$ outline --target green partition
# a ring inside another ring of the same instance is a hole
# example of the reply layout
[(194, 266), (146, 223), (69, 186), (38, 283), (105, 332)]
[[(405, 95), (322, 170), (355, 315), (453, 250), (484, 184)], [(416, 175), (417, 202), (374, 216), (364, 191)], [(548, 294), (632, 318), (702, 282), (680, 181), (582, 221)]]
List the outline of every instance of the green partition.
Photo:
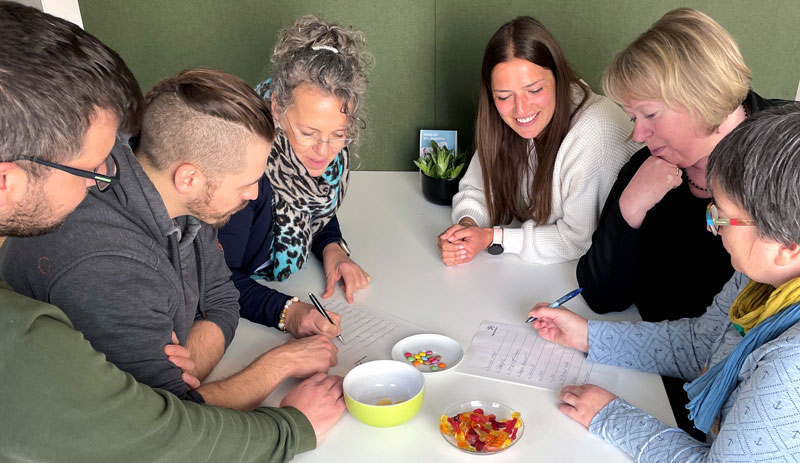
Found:
[(615, 55), (668, 11), (683, 6), (695, 8), (713, 17), (734, 36), (753, 75), (753, 86), (755, 91), (768, 98), (794, 99), (800, 77), (800, 54), (796, 51), (800, 42), (796, 32), (800, 23), (800, 4), (797, 0), (767, 1), (763, 2), (732, 0), (681, 1), (603, 0), (586, 1), (574, 0), (505, 0), (501, 2), (486, 2), (455, 0), (436, 0), (436, 99), (439, 110), (436, 115), (437, 127), (458, 129), (464, 147), (473, 139), (482, 52), (490, 37), (502, 24), (517, 16), (528, 15), (539, 19), (557, 39), (575, 72), (600, 94), (601, 73)]
[(572, 0), (514, 0), (492, 1), (460, 0), (349, 0), (337, 2), (322, 0), (169, 0), (79, 0), (85, 28), (119, 51), (146, 90), (159, 80), (190, 66), (210, 66), (229, 71), (254, 84), (266, 77), (268, 60), (279, 29), (305, 13), (362, 30), (375, 60), (366, 103), (368, 126), (358, 147), (356, 167), (365, 170), (414, 170), (411, 160), (417, 155), (417, 137), (420, 128), (458, 129), (461, 147), (472, 145), (480, 63), (485, 42), (500, 25), (518, 15), (531, 15), (541, 20), (559, 40), (574, 69), (597, 91), (601, 72), (615, 54), (670, 9), (688, 5), (710, 14), (735, 36), (753, 73), (755, 90), (767, 97), (794, 98), (800, 76), (800, 61), (795, 30), (800, 22), (800, 9), (796, 0), (770, 0), (765, 2), (726, 0), (687, 1), (597, 0), (591, 2)]
[(345, 3), (324, 1), (193, 0), (177, 1), (139, 0), (133, 1), (81, 0), (80, 5), (85, 28), (121, 54), (131, 68), (145, 91), (158, 81), (188, 67), (211, 66), (236, 74), (255, 85), (267, 76), (269, 58), (279, 30), (304, 14), (313, 14), (327, 20), (365, 32), (368, 48), (375, 58), (375, 64), (369, 76), (370, 84), (366, 101), (367, 128), (356, 151), (355, 167), (366, 170), (409, 170), (413, 168), (411, 160), (417, 144), (415, 132), (421, 127), (435, 127), (433, 104), (434, 98), (434, 2), (428, 0), (398, 1), (349, 0)]

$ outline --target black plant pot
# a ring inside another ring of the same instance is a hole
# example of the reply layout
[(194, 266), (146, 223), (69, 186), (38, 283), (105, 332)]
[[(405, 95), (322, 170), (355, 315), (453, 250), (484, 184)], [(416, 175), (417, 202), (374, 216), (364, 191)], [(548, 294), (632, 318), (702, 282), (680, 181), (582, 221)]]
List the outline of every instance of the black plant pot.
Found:
[(421, 187), (424, 197), (429, 201), (435, 204), (442, 205), (451, 206), (453, 197), (458, 191), (460, 176), (454, 179), (448, 180), (430, 177), (420, 171)]

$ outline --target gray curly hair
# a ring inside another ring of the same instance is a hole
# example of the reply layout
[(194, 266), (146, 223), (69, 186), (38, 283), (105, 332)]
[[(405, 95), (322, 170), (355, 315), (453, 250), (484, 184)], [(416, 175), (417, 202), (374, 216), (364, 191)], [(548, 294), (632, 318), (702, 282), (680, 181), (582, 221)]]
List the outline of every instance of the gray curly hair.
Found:
[(272, 74), (272, 99), (281, 113), (293, 103), (293, 89), (304, 83), (313, 84), (326, 93), (334, 95), (342, 101), (342, 111), (348, 118), (348, 137), (357, 140), (361, 129), (365, 127), (364, 119), (360, 115), (362, 108), (362, 99), (367, 87), (367, 68), (372, 64), (372, 56), (364, 50), (365, 41), (363, 33), (350, 29), (344, 29), (335, 24), (329, 24), (309, 14), (300, 18), (291, 26), (281, 30), (271, 60), (275, 68)]

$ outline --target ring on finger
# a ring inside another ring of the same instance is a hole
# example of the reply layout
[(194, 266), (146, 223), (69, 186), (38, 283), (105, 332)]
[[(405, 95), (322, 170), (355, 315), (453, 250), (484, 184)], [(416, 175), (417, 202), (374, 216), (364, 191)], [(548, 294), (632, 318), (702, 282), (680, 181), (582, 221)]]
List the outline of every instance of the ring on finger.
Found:
[(681, 176), (681, 169), (679, 167), (675, 167), (675, 175), (679, 177)]

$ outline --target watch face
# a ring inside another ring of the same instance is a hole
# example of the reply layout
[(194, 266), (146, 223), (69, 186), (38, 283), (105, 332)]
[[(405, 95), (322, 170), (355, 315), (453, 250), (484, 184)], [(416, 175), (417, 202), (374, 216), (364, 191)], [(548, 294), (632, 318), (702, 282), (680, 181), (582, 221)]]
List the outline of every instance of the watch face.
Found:
[(503, 253), (504, 249), (502, 245), (497, 243), (491, 245), (488, 249), (488, 253), (492, 255), (498, 255)]

